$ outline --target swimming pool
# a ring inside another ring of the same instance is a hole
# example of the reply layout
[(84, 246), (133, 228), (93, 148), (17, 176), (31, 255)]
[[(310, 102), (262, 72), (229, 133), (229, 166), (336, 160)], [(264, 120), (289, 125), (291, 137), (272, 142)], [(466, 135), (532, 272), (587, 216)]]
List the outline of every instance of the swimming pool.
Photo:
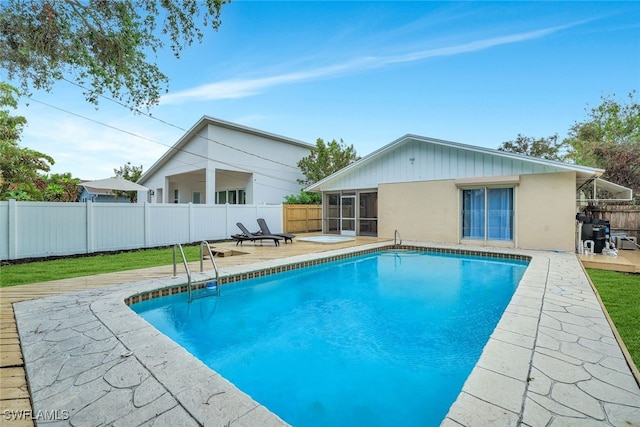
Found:
[(222, 296), (197, 300), (187, 305), (184, 295), (175, 295), (134, 304), (132, 308), (160, 330), (286, 421), (295, 425), (391, 425), (395, 424), (438, 425), (455, 399), (501, 315), (526, 268), (526, 262), (479, 257), (415, 252), (391, 252), (387, 251), (235, 283), (222, 287)]

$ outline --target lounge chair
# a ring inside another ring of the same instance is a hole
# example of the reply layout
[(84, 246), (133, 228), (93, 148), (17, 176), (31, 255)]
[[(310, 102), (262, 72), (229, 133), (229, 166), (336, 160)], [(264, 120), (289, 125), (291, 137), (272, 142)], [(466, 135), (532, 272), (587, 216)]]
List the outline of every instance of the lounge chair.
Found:
[(286, 233), (273, 233), (270, 231), (268, 226), (263, 218), (259, 218), (258, 217), (257, 222), (260, 228), (260, 233), (263, 235), (272, 235), (279, 236), (283, 238), (286, 245), (287, 241), (289, 241), (293, 242), (293, 240), (292, 240), (295, 236), (294, 234)]
[(248, 230), (242, 223), (238, 222), (237, 225), (243, 233), (230, 236), (236, 241), (236, 247), (239, 243), (241, 245), (245, 241), (253, 241), (251, 242), (266, 240), (273, 240), (275, 245), (277, 246), (279, 245), (279, 241), (284, 239), (283, 237), (272, 235), (258, 234), (249, 232)]

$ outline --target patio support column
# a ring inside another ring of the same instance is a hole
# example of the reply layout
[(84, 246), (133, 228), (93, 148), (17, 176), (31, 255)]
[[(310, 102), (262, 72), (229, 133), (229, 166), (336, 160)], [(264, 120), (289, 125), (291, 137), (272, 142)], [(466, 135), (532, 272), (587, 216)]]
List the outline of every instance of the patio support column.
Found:
[(215, 192), (216, 194), (216, 171), (214, 166), (210, 165), (212, 167), (207, 167), (205, 174), (205, 199), (207, 204), (216, 204)]
[(173, 203), (172, 196), (170, 193), (170, 184), (169, 177), (165, 176), (164, 180), (164, 184), (163, 199), (160, 203)]

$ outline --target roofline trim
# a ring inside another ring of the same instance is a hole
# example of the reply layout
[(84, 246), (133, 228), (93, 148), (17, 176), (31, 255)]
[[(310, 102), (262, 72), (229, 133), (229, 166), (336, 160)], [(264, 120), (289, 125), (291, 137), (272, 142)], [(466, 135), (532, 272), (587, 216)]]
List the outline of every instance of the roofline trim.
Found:
[(604, 169), (593, 168), (579, 165), (574, 165), (557, 161), (547, 160), (514, 153), (449, 141), (411, 134), (405, 134), (405, 135), (374, 151), (364, 157), (329, 176), (305, 188), (305, 191), (312, 192), (318, 192), (317, 188), (328, 182), (329, 182), (357, 167), (370, 161), (376, 157), (410, 140), (425, 142), (434, 144), (486, 154), (495, 155), (502, 157), (560, 168), (568, 171), (585, 172), (599, 176), (604, 173)]

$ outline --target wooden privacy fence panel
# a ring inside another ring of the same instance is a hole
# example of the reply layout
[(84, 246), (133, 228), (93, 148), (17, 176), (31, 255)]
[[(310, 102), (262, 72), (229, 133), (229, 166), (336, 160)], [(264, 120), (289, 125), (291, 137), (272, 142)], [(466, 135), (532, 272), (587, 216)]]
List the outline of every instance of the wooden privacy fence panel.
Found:
[(625, 233), (630, 237), (636, 237), (640, 242), (640, 206), (628, 205), (612, 205), (610, 206), (604, 206), (590, 207), (588, 210), (592, 213), (594, 218), (609, 220), (610, 224), (611, 233)]
[(264, 218), (274, 233), (283, 231), (282, 217), (282, 205), (227, 205), (183, 204), (121, 204), (88, 202), (84, 203), (22, 202), (11, 200), (0, 202), (0, 261), (70, 255), (165, 246), (181, 243), (193, 243), (205, 240), (224, 240), (240, 232), (235, 223), (241, 222), (252, 231), (258, 229), (257, 218)]
[(322, 231), (322, 205), (286, 204), (283, 207), (284, 220), (283, 220), (285, 232), (289, 233)]

